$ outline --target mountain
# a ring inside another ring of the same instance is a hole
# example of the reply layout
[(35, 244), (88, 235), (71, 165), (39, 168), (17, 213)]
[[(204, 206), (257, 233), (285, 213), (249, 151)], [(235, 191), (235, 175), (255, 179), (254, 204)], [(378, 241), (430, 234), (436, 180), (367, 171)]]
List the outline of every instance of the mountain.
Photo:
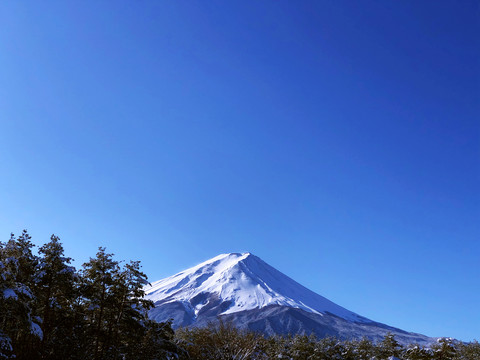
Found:
[(374, 341), (381, 340), (388, 331), (394, 334), (400, 343), (411, 343), (428, 344), (434, 339), (420, 334), (412, 333), (370, 320), (338, 305), (306, 288), (250, 253), (231, 253), (220, 255), (170, 277), (155, 282), (145, 287), (146, 297), (154, 302), (155, 306), (149, 313), (150, 318), (160, 322), (173, 319), (172, 327), (203, 326), (220, 318), (234, 324), (238, 327), (261, 332), (267, 335), (280, 334), (313, 333), (320, 337), (333, 336), (344, 339), (367, 337)]

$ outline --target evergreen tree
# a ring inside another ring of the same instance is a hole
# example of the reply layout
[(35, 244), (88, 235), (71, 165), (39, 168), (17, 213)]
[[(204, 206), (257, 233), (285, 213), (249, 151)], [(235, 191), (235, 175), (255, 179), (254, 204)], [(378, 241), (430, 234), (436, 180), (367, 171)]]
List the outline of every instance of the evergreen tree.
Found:
[(138, 345), (138, 350), (134, 346), (133, 349), (137, 359), (162, 360), (176, 359), (180, 358), (185, 359), (190, 359), (187, 352), (179, 347), (175, 342), (175, 333), (172, 328), (170, 322), (158, 323), (149, 319), (145, 324), (145, 332), (141, 341)]
[[(173, 336), (170, 324), (156, 324), (148, 319), (148, 311), (153, 305), (152, 301), (145, 300), (143, 286), (148, 283), (146, 275), (140, 270), (140, 263), (136, 261), (131, 262), (121, 268), (119, 262), (115, 261), (112, 254), (107, 254), (104, 248), (99, 248), (97, 256), (83, 265), (81, 293), (84, 312), (86, 320), (85, 336), (87, 353), (86, 358), (95, 360), (102, 359), (149, 359), (149, 355), (155, 359), (162, 354), (175, 353), (176, 348), (171, 340)], [(149, 343), (153, 348), (145, 350), (138, 346), (143, 343)]]
[(140, 263), (137, 261), (132, 261), (124, 266), (122, 270), (116, 273), (115, 282), (112, 288), (112, 294), (115, 300), (112, 304), (112, 314), (114, 321), (109, 324), (108, 337), (112, 339), (112, 347), (117, 357), (121, 354), (128, 355), (131, 349), (133, 349), (135, 344), (141, 342), (146, 331), (146, 323), (148, 320), (148, 310), (154, 305), (151, 301), (144, 299), (144, 294), (143, 286), (148, 284), (146, 275), (140, 271)]
[(353, 342), (355, 343), (355, 344), (357, 359), (355, 360), (370, 360), (374, 355), (376, 351), (375, 347), (371, 340), (365, 337), (364, 336), (361, 340)]
[(377, 349), (377, 354), (380, 359), (387, 359), (390, 357), (399, 357), (403, 351), (402, 347), (395, 338), (395, 337), (392, 333), (388, 332), (385, 336), (383, 340), (378, 344)]
[(113, 337), (110, 330), (116, 320), (115, 311), (117, 301), (113, 289), (117, 286), (116, 282), (119, 276), (120, 268), (118, 262), (112, 259), (113, 254), (107, 254), (104, 248), (100, 247), (95, 258), (90, 258), (89, 262), (83, 264), (82, 281), (82, 285), (81, 289), (84, 303), (84, 308), (87, 325), (86, 331), (84, 335), (87, 342), (86, 352), (89, 358), (96, 360), (113, 358), (111, 352), (117, 349), (112, 349)]
[(433, 355), (431, 350), (424, 347), (420, 346), (417, 344), (413, 344), (408, 347), (404, 352), (403, 358), (406, 360), (429, 360), (431, 359)]
[(458, 360), (476, 360), (480, 359), (480, 344), (477, 340), (469, 343), (462, 343), (458, 344), (458, 351), (457, 351), (455, 359)]
[(28, 233), (25, 229), (20, 237), (16, 238), (12, 233), (10, 240), (0, 246), (0, 275), (2, 280), (0, 284), (0, 333), (2, 333), (2, 341), (4, 349), (4, 355), (8, 356), (8, 349), (12, 349), (18, 360), (38, 358), (38, 344), (41, 340), (43, 335), (39, 324), (40, 320), (34, 316), (35, 297), (32, 290), (35, 280), (35, 276), (38, 260), (31, 250), (34, 246)]
[(297, 334), (293, 337), (289, 337), (288, 356), (292, 359), (299, 360), (306, 359), (310, 356), (316, 351), (315, 347), (317, 343), (317, 339), (314, 335), (310, 336)]
[(343, 360), (343, 356), (344, 350), (343, 344), (337, 339), (333, 337), (327, 337), (319, 340), (315, 346), (315, 359), (324, 360)]
[(432, 346), (433, 354), (433, 360), (453, 360), (457, 352), (457, 347), (455, 341), (451, 338), (438, 338), (437, 343)]
[[(73, 355), (75, 346), (75, 338), (74, 331), (78, 320), (75, 316), (75, 309), (74, 305), (78, 294), (77, 286), (78, 280), (78, 275), (74, 267), (70, 265), (72, 259), (64, 256), (64, 249), (57, 236), (52, 235), (50, 241), (39, 249), (40, 256), (35, 290), (37, 302), (37, 314), (42, 320), (43, 339), (41, 345), (42, 359), (62, 359), (69, 358)], [(62, 337), (61, 343), (57, 340)]]

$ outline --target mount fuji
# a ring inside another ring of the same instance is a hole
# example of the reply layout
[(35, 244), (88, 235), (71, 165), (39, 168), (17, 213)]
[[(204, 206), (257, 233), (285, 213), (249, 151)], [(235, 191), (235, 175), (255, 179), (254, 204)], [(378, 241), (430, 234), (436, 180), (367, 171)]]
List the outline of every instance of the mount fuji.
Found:
[(394, 334), (400, 343), (430, 344), (434, 339), (420, 334), (412, 333), (370, 320), (338, 305), (306, 288), (250, 253), (222, 254), (200, 264), (170, 277), (155, 282), (145, 287), (146, 298), (153, 301), (155, 306), (149, 313), (150, 318), (159, 322), (171, 320), (173, 327), (204, 326), (220, 318), (240, 328), (261, 332), (266, 335), (281, 334), (314, 334), (319, 337), (334, 336), (343, 339), (352, 339), (366, 337), (374, 341), (379, 341), (389, 332)]

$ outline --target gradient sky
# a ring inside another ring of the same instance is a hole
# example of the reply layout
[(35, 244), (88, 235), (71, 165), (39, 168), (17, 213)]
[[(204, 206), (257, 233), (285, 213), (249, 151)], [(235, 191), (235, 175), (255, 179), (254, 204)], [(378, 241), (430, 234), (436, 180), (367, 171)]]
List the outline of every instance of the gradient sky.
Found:
[(0, 3), (0, 228), (3, 241), (27, 227), (37, 245), (46, 242), (52, 232), (60, 236), (69, 255), (78, 267), (104, 245), (120, 259), (140, 260), (151, 281), (163, 278), (221, 253), (249, 251), (312, 290), (361, 315), (396, 327), (433, 336), (450, 336), (465, 340), (480, 339), (480, 21), (478, 1), (85, 1), (6, 1)]

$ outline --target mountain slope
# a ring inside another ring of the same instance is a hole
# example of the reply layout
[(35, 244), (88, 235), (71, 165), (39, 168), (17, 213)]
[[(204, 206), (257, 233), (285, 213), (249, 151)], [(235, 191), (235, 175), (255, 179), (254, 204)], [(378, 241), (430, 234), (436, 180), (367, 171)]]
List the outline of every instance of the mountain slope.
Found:
[(301, 285), (250, 253), (233, 253), (221, 255), (165, 279), (157, 281), (146, 287), (146, 297), (156, 304), (149, 314), (152, 319), (159, 321), (173, 320), (173, 326), (202, 326), (220, 317), (233, 322), (236, 326), (262, 332), (268, 335), (294, 333), (314, 333), (319, 336), (333, 335), (342, 338), (358, 338), (365, 336), (377, 341), (388, 331), (397, 334), (397, 338), (403, 342), (429, 342), (430, 339), (422, 335), (409, 333), (370, 320), (346, 309), (315, 293)]

